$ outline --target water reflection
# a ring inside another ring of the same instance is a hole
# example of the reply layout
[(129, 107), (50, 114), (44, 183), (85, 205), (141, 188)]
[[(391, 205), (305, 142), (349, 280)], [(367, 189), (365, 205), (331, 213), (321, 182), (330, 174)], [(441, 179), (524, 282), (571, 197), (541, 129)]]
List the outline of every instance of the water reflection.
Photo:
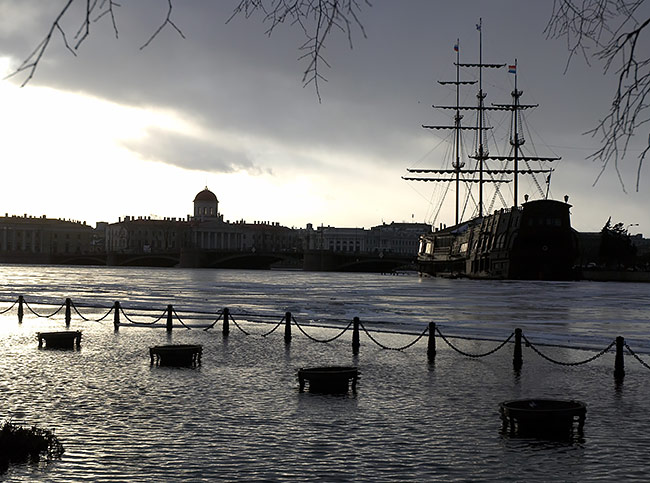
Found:
[[(427, 361), (425, 340), (403, 352), (381, 350), (362, 335), (359, 355), (353, 356), (349, 336), (328, 344), (318, 344), (297, 333), (287, 346), (280, 331), (262, 339), (259, 327), (242, 320), (251, 337), (233, 329), (227, 339), (217, 330), (210, 331), (124, 327), (116, 334), (109, 319), (104, 325), (73, 320), (72, 327), (84, 330), (83, 351), (37, 351), (36, 332), (62, 329), (62, 321), (27, 318), (19, 326), (14, 315), (0, 316), (0, 390), (3, 396), (0, 418), (54, 429), (67, 450), (60, 462), (43, 468), (19, 467), (2, 476), (6, 481), (192, 481), (222, 479), (253, 481), (319, 480), (324, 481), (491, 481), (620, 479), (639, 476), (637, 468), (648, 468), (648, 457), (638, 449), (650, 443), (650, 403), (647, 398), (647, 370), (631, 361), (627, 365), (624, 391), (611, 390), (613, 359), (608, 354), (588, 365), (568, 368), (549, 363), (524, 348), (524, 365), (514, 376), (511, 349), (477, 360), (467, 359), (439, 343), (435, 363)], [(515, 316), (536, 342), (559, 340), (570, 346), (576, 332), (598, 342), (628, 329), (648, 337), (646, 317), (629, 310), (617, 321), (586, 307), (605, 288), (594, 286), (585, 303), (576, 297), (569, 319), (552, 324), (509, 312), (503, 284), (423, 281), (402, 277), (361, 276), (352, 279), (336, 274), (278, 276), (272, 273), (173, 271), (100, 269), (93, 275), (96, 292), (74, 277), (87, 269), (0, 267), (14, 286), (4, 285), (4, 301), (19, 292), (43, 297), (56, 306), (66, 295), (86, 301), (123, 299), (132, 307), (163, 307), (169, 303), (206, 312), (228, 306), (251, 312), (259, 310), (282, 315), (288, 305), (302, 319), (320, 317), (346, 325), (354, 315), (401, 327), (421, 328), (434, 318), (444, 330), (481, 334), (501, 341), (512, 333)], [(499, 434), (498, 402), (531, 397), (581, 398), (590, 405), (584, 441), (554, 441), (513, 438)], [(299, 392), (298, 368), (325, 365), (359, 366), (362, 376), (356, 395), (323, 395)], [(148, 347), (165, 344), (202, 344), (204, 351), (201, 366), (195, 369), (150, 367)], [(584, 290), (577, 284), (530, 286), (528, 293), (543, 305), (554, 299), (568, 301)], [(592, 320), (591, 332), (564, 330), (585, 321), (576, 315), (581, 305)], [(584, 360), (585, 353), (556, 348), (548, 353), (563, 360)], [(382, 342), (397, 347), (413, 340), (410, 335), (382, 335)], [(311, 335), (326, 340), (340, 331), (306, 325)], [(486, 343), (458, 340), (459, 347), (469, 352), (483, 352)], [(626, 286), (613, 288), (621, 298), (634, 289)], [(528, 287), (514, 283), (507, 288), (526, 291)], [(488, 305), (466, 303), (487, 297)]]

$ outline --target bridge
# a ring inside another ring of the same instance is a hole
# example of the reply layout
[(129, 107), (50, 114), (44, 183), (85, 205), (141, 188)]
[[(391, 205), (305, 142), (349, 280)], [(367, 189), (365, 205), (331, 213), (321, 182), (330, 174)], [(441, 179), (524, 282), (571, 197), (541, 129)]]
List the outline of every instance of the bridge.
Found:
[(0, 257), (0, 263), (107, 266), (148, 267), (213, 268), (236, 269), (255, 269), (290, 268), (311, 271), (374, 272), (388, 273), (404, 268), (414, 268), (415, 256), (390, 253), (333, 252), (324, 250), (311, 250), (306, 252), (290, 251), (284, 252), (201, 250), (178, 251), (126, 253), (117, 252), (77, 254), (40, 254), (16, 253), (14, 257), (6, 253)]
[(415, 255), (408, 255), (389, 252), (335, 252), (324, 250), (311, 250), (304, 253), (303, 269), (310, 271), (328, 271), (361, 272), (389, 273), (401, 269), (414, 269), (416, 259)]

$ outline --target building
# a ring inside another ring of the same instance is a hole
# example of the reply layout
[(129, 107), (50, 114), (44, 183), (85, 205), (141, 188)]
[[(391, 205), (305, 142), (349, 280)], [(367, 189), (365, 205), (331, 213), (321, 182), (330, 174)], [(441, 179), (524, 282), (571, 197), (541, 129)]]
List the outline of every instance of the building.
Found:
[(419, 237), (424, 233), (431, 232), (431, 226), (423, 223), (398, 223), (392, 222), (372, 227), (368, 230), (361, 228), (343, 228), (319, 226), (314, 231), (312, 225), (308, 225), (305, 236), (307, 240), (306, 246), (312, 250), (323, 250), (342, 253), (388, 253), (417, 256)]
[(302, 251), (302, 236), (298, 231), (282, 226), (278, 223), (261, 222), (247, 223), (243, 220), (232, 222), (225, 220), (223, 215), (219, 212), (219, 202), (217, 196), (206, 187), (196, 195), (193, 201), (193, 215), (187, 215), (186, 219), (167, 218), (154, 220), (150, 217), (135, 217), (127, 216), (106, 227), (105, 244), (107, 252), (130, 253), (163, 253), (187, 251), (263, 252)]
[(174, 218), (154, 219), (150, 217), (137, 217), (125, 216), (124, 219), (120, 218), (118, 223), (108, 224), (105, 228), (105, 247), (107, 252), (128, 253), (148, 253), (177, 252), (191, 246), (191, 231), (190, 222)]
[(335, 252), (369, 252), (369, 231), (362, 228), (343, 228), (319, 226), (315, 231), (311, 225), (307, 225), (308, 248), (312, 250), (323, 250)]
[(369, 240), (369, 246), (373, 252), (393, 253), (403, 255), (414, 255), (418, 253), (420, 235), (431, 232), (431, 226), (424, 223), (398, 223), (392, 222), (389, 224), (384, 223), (370, 229)]
[(84, 222), (48, 218), (44, 215), (40, 217), (34, 217), (26, 215), (20, 216), (10, 216), (6, 214), (0, 218), (0, 260), (4, 262), (45, 263), (51, 263), (54, 257), (60, 256), (89, 254), (101, 251), (101, 247), (97, 247), (95, 230)]

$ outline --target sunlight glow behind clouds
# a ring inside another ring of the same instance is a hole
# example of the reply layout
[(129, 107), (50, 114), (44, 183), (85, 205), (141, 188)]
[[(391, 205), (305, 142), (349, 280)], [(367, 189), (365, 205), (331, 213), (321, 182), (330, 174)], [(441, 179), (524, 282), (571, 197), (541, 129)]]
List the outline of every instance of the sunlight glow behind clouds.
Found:
[[(367, 200), (381, 198), (383, 169), (366, 170), (372, 159), (349, 159), (343, 150), (318, 146), (283, 146), (271, 140), (238, 133), (212, 132), (184, 118), (181, 113), (151, 108), (130, 107), (81, 94), (30, 85), (22, 89), (4, 81), (0, 86), (0, 99), (4, 112), (0, 125), (5, 140), (0, 148), (0, 155), (6, 164), (13, 167), (11, 179), (6, 179), (0, 198), (3, 211), (9, 214), (69, 218), (93, 224), (98, 221), (115, 222), (119, 216), (163, 216), (184, 217), (192, 211), (191, 203), (194, 195), (206, 184), (218, 195), (225, 218), (279, 222), (287, 225), (302, 226), (308, 222), (340, 225), (340, 213), (351, 213)], [(381, 202), (370, 208), (376, 218), (368, 226), (382, 220)], [(376, 182), (360, 185), (359, 179)], [(173, 158), (186, 155), (194, 158)], [(351, 225), (362, 225), (348, 220)], [(398, 170), (388, 176), (397, 176)]]
[[(432, 221), (432, 192), (443, 189), (431, 183), (403, 182), (407, 167), (441, 168), (444, 147), (432, 150), (441, 140), (420, 125), (450, 122), (430, 104), (452, 104), (456, 94), (436, 84), (454, 75), (452, 43), (460, 37), (463, 61), (477, 60), (478, 39), (472, 12), (482, 17), (486, 60), (501, 62), (519, 58), (519, 81), (528, 102), (541, 104), (530, 119), (533, 127), (563, 160), (554, 175), (550, 193), (556, 200), (570, 194), (574, 226), (581, 231), (599, 230), (611, 214), (615, 221), (639, 224), (639, 231), (649, 230), (647, 176), (643, 176), (641, 193), (634, 193), (635, 154), (648, 143), (644, 132), (629, 154), (623, 171), (629, 193), (622, 193), (613, 169), (594, 189), (591, 185), (600, 167), (582, 160), (598, 145), (597, 139), (582, 136), (607, 109), (612, 79), (576, 61), (565, 74), (567, 51), (563, 42), (544, 39), (543, 29), (551, 8), (543, 3), (496, 0), (495, 4), (476, 1), (439, 5), (423, 0), (414, 0), (407, 6), (388, 0), (377, 0), (362, 18), (368, 38), (356, 37), (351, 51), (344, 37), (328, 44), (327, 58), (332, 62), (319, 104), (311, 86), (301, 89), (298, 46), (304, 41), (300, 31), (287, 26), (268, 39), (263, 22), (241, 18), (224, 25), (233, 10), (229, 2), (175, 2), (174, 18), (187, 36), (184, 40), (168, 28), (147, 49), (137, 49), (158, 26), (166, 6), (155, 0), (126, 1), (118, 14), (119, 40), (108, 21), (95, 23), (91, 35), (73, 57), (59, 37), (50, 46), (33, 80), (22, 90), (11, 87), (25, 80), (22, 75), (1, 84), (3, 144), (1, 148), (4, 188), (0, 193), (0, 213), (58, 216), (90, 221), (116, 221), (120, 215), (183, 217), (192, 211), (192, 198), (206, 185), (218, 196), (225, 219), (276, 221), (288, 226), (321, 225), (369, 227), (384, 221)], [(13, 68), (35, 48), (62, 4), (37, 0), (7, 0), (0, 4), (0, 55), (11, 56)], [(486, 74), (490, 103), (509, 100), (508, 75), (497, 72), (493, 83)], [(73, 37), (86, 4), (77, 1), (80, 11), (68, 17), (66, 32)], [(447, 223), (453, 220), (453, 187), (437, 221)], [(533, 193), (537, 188), (522, 184), (520, 193)], [(474, 103), (475, 91), (466, 91), (466, 103)]]

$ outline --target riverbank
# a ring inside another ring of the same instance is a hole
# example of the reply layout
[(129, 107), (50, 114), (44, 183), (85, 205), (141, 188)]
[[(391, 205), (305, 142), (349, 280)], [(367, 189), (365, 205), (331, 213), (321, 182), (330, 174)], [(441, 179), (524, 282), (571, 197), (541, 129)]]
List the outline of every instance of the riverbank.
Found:
[(641, 282), (645, 283), (650, 282), (650, 272), (640, 271), (628, 271), (606, 270), (583, 270), (581, 278), (583, 280), (589, 281), (612, 282)]

